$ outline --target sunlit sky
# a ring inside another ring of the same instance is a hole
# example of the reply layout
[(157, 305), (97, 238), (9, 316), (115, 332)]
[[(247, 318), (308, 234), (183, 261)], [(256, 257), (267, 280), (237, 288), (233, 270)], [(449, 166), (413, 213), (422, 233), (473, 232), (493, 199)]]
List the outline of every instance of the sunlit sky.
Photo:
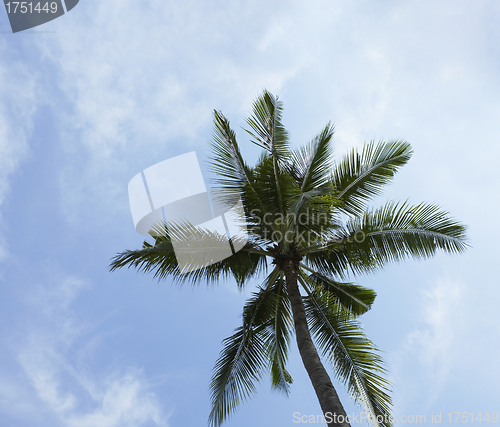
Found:
[[(4, 8), (0, 11), (0, 426), (31, 427), (177, 427), (206, 425), (210, 409), (209, 380), (223, 340), (241, 323), (241, 308), (259, 281), (252, 281), (241, 294), (230, 281), (216, 287), (177, 285), (128, 270), (109, 273), (109, 259), (119, 251), (141, 247), (144, 238), (134, 230), (127, 192), (128, 181), (143, 169), (169, 158), (195, 150), (207, 183), (210, 178), (206, 165), (214, 109), (222, 110), (234, 126), (246, 158), (253, 164), (259, 153), (242, 130), (253, 100), (266, 88), (284, 101), (284, 121), (295, 147), (308, 141), (330, 121), (335, 123), (334, 149), (336, 157), (371, 140), (405, 139), (412, 144), (415, 154), (374, 207), (389, 199), (435, 202), (469, 227), (470, 250), (459, 256), (440, 255), (429, 261), (407, 261), (355, 280), (378, 293), (373, 309), (361, 318), (367, 334), (383, 352), (392, 386), (396, 420), (409, 416), (442, 414), (442, 424), (449, 424), (448, 412), (499, 413), (500, 294), (497, 271), (500, 93), (500, 3), (493, 1), (268, 1), (224, 2), (193, 0), (182, 1), (82, 0), (70, 13), (32, 30), (12, 34)], [(294, 413), (320, 415), (319, 405), (293, 341), (288, 369), (294, 378), (290, 398), (271, 392), (269, 379), (264, 378), (254, 398), (243, 404), (225, 425), (237, 427), (260, 425), (294, 426)], [(334, 382), (349, 414), (362, 411), (346, 394), (342, 384)]]

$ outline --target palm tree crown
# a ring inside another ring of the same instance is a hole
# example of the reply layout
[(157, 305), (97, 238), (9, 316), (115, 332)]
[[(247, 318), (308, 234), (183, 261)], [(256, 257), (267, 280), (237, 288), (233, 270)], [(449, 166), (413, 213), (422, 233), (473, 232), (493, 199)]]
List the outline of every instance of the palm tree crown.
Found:
[(211, 171), (216, 174), (215, 185), (228, 200), (238, 195), (244, 207), (248, 240), (241, 250), (224, 260), (186, 272), (179, 268), (172, 244), (172, 233), (190, 232), (187, 225), (164, 224), (164, 233), (155, 233), (155, 244), (145, 242), (142, 249), (122, 252), (112, 259), (111, 270), (126, 266), (153, 273), (160, 279), (170, 276), (181, 282), (215, 282), (223, 278), (233, 278), (240, 289), (252, 278), (265, 274), (265, 278), (243, 308), (242, 325), (226, 340), (215, 367), (211, 384), (212, 408), (208, 421), (217, 427), (234, 411), (239, 403), (251, 396), (265, 371), (270, 373), (272, 387), (288, 395), (292, 379), (286, 367), (289, 344), (294, 332), (303, 362), (312, 382), (328, 425), (348, 425), (344, 410), (316, 349), (332, 367), (337, 380), (346, 385), (349, 393), (364, 406), (374, 424), (389, 426), (391, 405), (384, 365), (376, 347), (365, 335), (357, 318), (371, 308), (376, 296), (374, 291), (346, 281), (352, 276), (377, 270), (389, 262), (402, 260), (408, 257), (429, 258), (439, 249), (449, 253), (459, 253), (466, 249), (465, 228), (437, 206), (425, 203), (414, 205), (390, 201), (378, 209), (370, 209), (367, 204), (412, 156), (411, 146), (405, 141), (372, 142), (364, 146), (360, 152), (353, 150), (340, 160), (334, 161), (331, 155), (332, 124), (328, 124), (310, 143), (298, 149), (290, 148), (288, 134), (282, 124), (282, 103), (267, 90), (253, 103), (253, 113), (247, 121), (251, 141), (264, 150), (255, 167), (248, 166), (241, 155), (234, 131), (221, 111), (214, 111), (214, 133), (212, 143)]

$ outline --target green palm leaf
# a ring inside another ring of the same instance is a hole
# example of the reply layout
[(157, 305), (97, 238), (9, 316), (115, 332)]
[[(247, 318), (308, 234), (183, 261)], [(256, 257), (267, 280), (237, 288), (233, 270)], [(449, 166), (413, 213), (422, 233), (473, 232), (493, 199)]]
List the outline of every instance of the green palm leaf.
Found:
[(332, 163), (330, 142), (334, 132), (334, 128), (329, 122), (326, 127), (307, 145), (297, 150), (292, 151), (290, 157), (290, 164), (287, 168), (296, 180), (298, 185), (303, 193), (322, 186), (330, 179)]
[[(224, 260), (208, 265), (200, 266), (200, 260), (206, 253), (206, 259), (210, 259), (210, 250), (209, 245), (214, 242), (227, 243), (227, 237), (190, 225), (188, 223), (154, 226), (155, 240), (154, 246), (145, 240), (141, 250), (127, 250), (118, 254), (112, 258), (110, 266), (112, 271), (126, 267), (133, 267), (138, 271), (146, 273), (153, 273), (153, 277), (163, 280), (169, 276), (179, 283), (186, 283), (196, 284), (202, 282), (212, 284), (231, 278), (235, 280), (239, 288), (243, 287), (250, 278), (267, 270), (266, 252), (254, 241), (248, 241), (242, 249)], [(184, 272), (180, 270), (170, 235), (174, 229), (178, 238), (183, 234), (192, 241), (196, 241), (198, 247), (190, 247), (183, 256), (192, 256), (194, 262), (200, 267), (192, 271)], [(197, 239), (192, 238), (196, 233)]]
[(345, 240), (337, 234), (328, 241), (322, 242), (310, 246), (305, 248), (301, 251), (304, 257), (304, 264), (311, 268), (315, 271), (326, 276), (333, 276), (343, 280), (347, 280), (351, 274), (355, 275), (372, 272), (381, 265), (376, 259), (367, 257), (360, 259), (358, 254), (353, 250), (347, 250)]
[(278, 159), (279, 163), (286, 160), (289, 154), (288, 149), (289, 142), (288, 133), (285, 129), (282, 123), (282, 119), (283, 103), (266, 90), (253, 102), (253, 112), (251, 117), (246, 120), (252, 130), (246, 130), (252, 137), (252, 142), (266, 150)]
[(371, 289), (367, 288), (351, 283), (342, 283), (313, 270), (302, 264), (303, 265), (300, 266), (313, 274), (308, 275), (301, 271), (302, 280), (314, 288), (321, 287), (324, 291), (329, 293), (336, 298), (339, 303), (346, 309), (350, 311), (354, 315), (358, 316), (367, 312), (371, 307), (376, 297), (376, 292)]
[(214, 111), (214, 131), (211, 146), (210, 146), (212, 153), (210, 165), (210, 169), (215, 173), (217, 177), (215, 181), (224, 188), (233, 190), (240, 191), (246, 186), (252, 184), (252, 170), (245, 162), (240, 152), (235, 133), (231, 128), (229, 122), (222, 113), (218, 111)]
[(408, 162), (413, 152), (410, 145), (404, 141), (393, 141), (376, 143), (372, 141), (363, 147), (360, 154), (354, 149), (339, 162), (335, 164), (332, 179), (333, 184), (338, 192), (338, 196), (344, 203), (343, 210), (350, 214), (356, 215), (364, 212), (368, 200), (374, 196), (380, 194), (384, 185), (390, 182), (399, 168)]
[(370, 419), (374, 425), (390, 426), (390, 413), (392, 404), (388, 388), (389, 382), (381, 376), (386, 372), (377, 349), (369, 339), (364, 335), (360, 323), (347, 311), (339, 304), (334, 296), (319, 287), (311, 290), (301, 278), (302, 283), (308, 295), (304, 299), (304, 304), (309, 322), (311, 332), (318, 346), (322, 351), (323, 355), (333, 364), (336, 377), (347, 386), (348, 391), (358, 402), (363, 404), (370, 415)]
[(216, 174), (216, 178), (212, 180), (217, 186), (223, 201), (234, 202), (235, 195), (241, 198), (247, 211), (249, 212), (255, 209), (262, 210), (263, 206), (261, 200), (262, 194), (256, 187), (259, 181), (255, 179), (253, 169), (247, 165), (242, 156), (237, 142), (235, 133), (231, 128), (229, 122), (221, 112), (214, 111), (214, 131), (210, 147), (212, 154), (209, 169)]
[(266, 329), (272, 317), (273, 309), (273, 287), (276, 283), (280, 275), (280, 271), (276, 268), (267, 278), (262, 287), (246, 302), (243, 312), (243, 325), (231, 336), (224, 340), (224, 347), (215, 366), (210, 387), (212, 402), (212, 409), (208, 420), (211, 425), (218, 426), (232, 413), (241, 402), (249, 398), (255, 392), (255, 383), (261, 378), (262, 372), (270, 364), (267, 356), (271, 352), (271, 347), (267, 341), (270, 337), (270, 333)]
[(432, 256), (439, 250), (449, 253), (461, 253), (467, 248), (466, 237), (466, 227), (451, 218), (447, 212), (440, 210), (439, 206), (425, 203), (413, 206), (405, 202), (401, 203), (389, 202), (381, 208), (365, 213), (362, 217), (353, 218), (347, 223), (345, 233), (342, 237), (345, 253), (353, 260), (359, 264), (363, 263), (368, 264), (375, 260), (380, 265), (393, 261), (399, 261), (410, 256), (416, 258), (428, 258)]
[(261, 334), (252, 328), (242, 326), (236, 330), (235, 334), (223, 341), (224, 347), (214, 369), (215, 373), (210, 387), (212, 398), (212, 409), (209, 416), (209, 424), (219, 426), (229, 415), (235, 411), (240, 402), (249, 398), (255, 391), (255, 384), (261, 377), (261, 373), (267, 363), (265, 356), (265, 344)]
[(451, 218), (447, 212), (443, 211), (436, 205), (423, 203), (415, 206), (404, 203), (389, 202), (379, 209), (368, 211), (363, 215), (350, 219), (343, 228), (337, 229), (335, 238), (325, 244), (303, 249), (307, 264), (323, 274), (333, 271), (338, 277), (345, 277), (350, 273), (356, 274), (370, 272), (382, 267), (388, 262), (399, 261), (408, 257), (427, 258), (433, 256), (438, 249), (448, 253), (462, 253), (468, 246), (466, 239), (466, 227)]
[(253, 104), (253, 114), (247, 121), (252, 130), (245, 130), (253, 137), (252, 142), (268, 151), (271, 156), (273, 164), (274, 179), (274, 183), (277, 193), (277, 201), (280, 213), (284, 213), (284, 196), (281, 188), (282, 186), (281, 179), (284, 175), (282, 170), (289, 157), (289, 150), (288, 133), (285, 129), (282, 123), (282, 112), (283, 108), (282, 103), (269, 92), (266, 90), (257, 99)]
[(288, 358), (288, 350), (292, 329), (293, 331), (291, 308), (283, 277), (280, 275), (271, 289), (271, 294), (269, 298), (272, 302), (272, 309), (267, 327), (264, 330), (267, 352), (270, 363), (271, 380), (272, 388), (282, 392), (288, 395), (292, 379), (285, 366)]

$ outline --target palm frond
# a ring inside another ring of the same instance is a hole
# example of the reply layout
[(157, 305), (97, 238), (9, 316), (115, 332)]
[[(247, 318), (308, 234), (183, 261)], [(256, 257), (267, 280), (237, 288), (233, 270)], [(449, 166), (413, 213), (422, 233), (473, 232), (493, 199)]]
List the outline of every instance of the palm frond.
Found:
[(299, 244), (304, 248), (314, 245), (322, 244), (330, 239), (340, 224), (338, 213), (335, 208), (341, 205), (334, 194), (333, 189), (330, 184), (325, 184), (319, 187), (300, 194), (298, 196), (289, 207), (287, 214), (288, 219), (286, 232), (294, 231), (294, 241)]
[(295, 178), (303, 193), (317, 188), (327, 183), (331, 175), (331, 167), (332, 167), (330, 142), (334, 132), (334, 126), (329, 122), (324, 129), (308, 144), (298, 149), (291, 152), (290, 159), (290, 163), (287, 168), (290, 174)]
[(282, 123), (282, 112), (283, 108), (282, 103), (269, 92), (266, 90), (253, 102), (253, 114), (247, 121), (252, 130), (245, 130), (253, 137), (252, 142), (269, 152), (273, 161), (274, 181), (278, 197), (277, 202), (280, 212), (284, 214), (284, 202), (280, 179), (283, 174), (283, 165), (288, 161), (289, 153), (289, 148), (288, 133), (285, 129)]
[(257, 184), (254, 175), (253, 169), (247, 165), (242, 156), (237, 142), (235, 133), (231, 127), (229, 122), (223, 114), (218, 111), (214, 111), (214, 131), (210, 147), (211, 153), (209, 168), (217, 176), (213, 180), (222, 199), (226, 198), (232, 203), (235, 195), (242, 199), (247, 210), (259, 209), (263, 208), (260, 194), (256, 187)]
[(288, 134), (282, 123), (283, 103), (266, 90), (253, 102), (253, 112), (250, 118), (246, 120), (252, 131), (246, 130), (252, 137), (252, 142), (270, 152), (280, 162), (284, 161), (289, 156), (288, 147), (289, 141)]
[(301, 268), (310, 272), (312, 274), (307, 275), (304, 271), (300, 271), (303, 282), (314, 289), (318, 286), (335, 297), (339, 304), (356, 316), (366, 313), (371, 307), (376, 297), (376, 291), (351, 283), (342, 283), (313, 270), (301, 263)]
[[(370, 272), (380, 267), (380, 262), (374, 259), (366, 258), (360, 260), (358, 255), (352, 250), (348, 251), (345, 243), (337, 234), (327, 241), (320, 242), (306, 247), (299, 252), (304, 256), (303, 263), (315, 271), (326, 276), (333, 276), (341, 280), (347, 280), (351, 274), (357, 275)], [(341, 229), (336, 231), (340, 233)]]
[(235, 133), (230, 126), (230, 123), (222, 113), (218, 111), (214, 111), (214, 131), (210, 147), (212, 153), (210, 161), (210, 170), (217, 175), (216, 182), (223, 187), (233, 190), (239, 191), (247, 185), (252, 184), (252, 170), (245, 162), (240, 152)]
[(428, 259), (439, 250), (449, 253), (462, 253), (468, 246), (466, 239), (466, 226), (454, 220), (447, 212), (443, 211), (436, 205), (424, 203), (412, 206), (406, 202), (400, 203), (390, 201), (378, 209), (366, 212), (364, 215), (349, 219), (345, 226), (337, 230), (334, 238), (326, 244), (313, 246), (303, 250), (307, 264), (316, 269), (324, 275), (333, 272), (340, 277), (345, 277), (350, 273), (356, 274), (370, 272), (382, 267), (388, 262), (399, 261), (409, 257)]
[(376, 143), (372, 141), (364, 146), (359, 154), (355, 148), (339, 162), (335, 164), (332, 180), (334, 185), (338, 192), (338, 197), (345, 202), (343, 210), (350, 214), (357, 215), (364, 212), (368, 199), (381, 193), (383, 186), (390, 182), (399, 168), (408, 162), (412, 154), (412, 149), (409, 143), (402, 141), (393, 141)]
[(347, 222), (344, 234), (340, 236), (345, 250), (349, 258), (359, 263), (373, 263), (373, 259), (381, 265), (393, 261), (398, 261), (408, 257), (421, 258), (428, 258), (432, 256), (439, 250), (449, 253), (461, 253), (467, 248), (466, 237), (466, 227), (453, 219), (447, 212), (440, 210), (438, 205), (423, 203), (413, 206), (406, 203), (389, 202), (380, 208), (366, 213), (362, 217), (353, 218)]
[(255, 391), (255, 384), (261, 377), (261, 373), (267, 364), (265, 349), (265, 344), (260, 333), (251, 328), (247, 330), (243, 325), (230, 337), (224, 340), (224, 347), (214, 369), (215, 371), (210, 388), (212, 397), (212, 409), (209, 416), (209, 423), (214, 426), (220, 426), (229, 415), (234, 412), (239, 404), (249, 398)]
[(279, 172), (277, 181), (276, 178), (274, 161), (272, 156), (266, 153), (258, 159), (259, 160), (253, 169), (255, 182), (255, 188), (260, 197), (261, 206), (245, 206), (245, 211), (247, 215), (247, 226), (249, 231), (254, 235), (266, 240), (271, 241), (271, 237), (274, 231), (284, 232), (284, 225), (281, 220), (285, 215), (281, 209), (281, 206), (286, 211), (289, 207), (287, 202), (292, 199), (292, 195), (296, 190), (293, 185), (292, 178), (287, 174)]
[(214, 426), (219, 426), (236, 408), (241, 402), (249, 398), (255, 391), (255, 382), (261, 379), (262, 371), (269, 365), (268, 354), (269, 346), (266, 342), (267, 333), (263, 333), (270, 319), (273, 307), (273, 298), (268, 298), (272, 294), (272, 289), (280, 275), (279, 271), (276, 267), (266, 279), (262, 287), (246, 302), (243, 312), (243, 325), (237, 329), (235, 333), (224, 340), (224, 347), (216, 363), (210, 386), (212, 405), (212, 409), (209, 416), (209, 423)]
[[(154, 245), (145, 241), (141, 250), (127, 250), (118, 254), (112, 258), (110, 266), (111, 271), (127, 267), (133, 267), (138, 271), (151, 274), (160, 281), (169, 276), (179, 283), (187, 283), (196, 284), (202, 282), (209, 284), (214, 284), (222, 280), (233, 278), (240, 289), (245, 285), (249, 278), (258, 275), (267, 269), (266, 251), (253, 241), (248, 241), (242, 249), (227, 258), (206, 266), (203, 261), (209, 262), (211, 256), (209, 245), (218, 244), (227, 244), (227, 237), (183, 223), (158, 226), (153, 229), (156, 230)], [(180, 234), (184, 233), (189, 242), (196, 243), (196, 247), (192, 246), (186, 249), (183, 255), (185, 260), (191, 257), (197, 268), (187, 272), (180, 268), (173, 243), (170, 236), (175, 228), (178, 240)]]
[(334, 296), (318, 287), (312, 291), (300, 280), (308, 295), (303, 299), (312, 335), (323, 354), (333, 365), (336, 377), (347, 386), (348, 393), (357, 401), (363, 404), (370, 415), (370, 419), (375, 426), (390, 426), (392, 401), (389, 392), (389, 383), (383, 376), (386, 372), (381, 358), (376, 347), (363, 333), (360, 323), (346, 310), (340, 305)]
[(291, 376), (286, 369), (286, 364), (288, 357), (288, 351), (291, 333), (293, 328), (291, 310), (290, 304), (284, 283), (283, 275), (281, 274), (271, 289), (272, 294), (272, 309), (270, 318), (267, 326), (264, 330), (267, 351), (270, 362), (271, 382), (273, 389), (280, 391), (288, 395), (290, 389), (290, 385), (293, 381)]

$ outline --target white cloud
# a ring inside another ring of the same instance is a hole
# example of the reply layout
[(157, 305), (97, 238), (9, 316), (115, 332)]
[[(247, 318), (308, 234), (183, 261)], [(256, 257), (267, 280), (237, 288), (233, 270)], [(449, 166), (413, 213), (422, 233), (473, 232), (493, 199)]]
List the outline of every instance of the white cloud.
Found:
[[(32, 416), (41, 411), (60, 425), (67, 427), (134, 427), (149, 423), (148, 425), (167, 426), (169, 414), (165, 414), (163, 406), (154, 392), (150, 383), (142, 371), (134, 367), (116, 368), (104, 376), (93, 373), (90, 364), (85, 362), (85, 355), (89, 353), (85, 346), (90, 323), (79, 317), (73, 309), (72, 304), (88, 285), (80, 280), (69, 277), (50, 288), (41, 286), (28, 303), (31, 309), (30, 319), (26, 327), (26, 337), (11, 347), (18, 353), (17, 360), (22, 369), (22, 381), (18, 381), (19, 387), (0, 389), (0, 404), (4, 410), (22, 418), (27, 418), (26, 408), (31, 408)], [(3, 371), (2, 378), (7, 375)]]
[(423, 291), (423, 298), (421, 320), (427, 325), (409, 334), (407, 344), (410, 349), (418, 355), (420, 364), (434, 384), (433, 390), (434, 396), (440, 392), (455, 361), (454, 348), (457, 344), (457, 336), (462, 328), (460, 320), (464, 289), (459, 283), (454, 283), (448, 280), (439, 280), (432, 289)]
[(100, 426), (104, 427), (127, 426), (138, 426), (148, 421), (152, 421), (159, 426), (166, 426), (167, 422), (168, 416), (164, 416), (157, 399), (154, 394), (150, 393), (145, 385), (141, 373), (133, 370), (117, 379), (108, 379), (104, 387), (93, 391), (93, 400), (99, 402), (99, 407), (91, 413), (80, 415), (73, 415), (66, 417), (66, 422), (69, 427), (89, 427)]
[(197, 149), (205, 150), (210, 134), (211, 115), (214, 108), (222, 109), (233, 117), (245, 116), (251, 102), (264, 87), (277, 92), (311, 61), (308, 45), (301, 41), (302, 35), (294, 34), (293, 47), (289, 39), (293, 30), (293, 20), (289, 9), (258, 1), (244, 4), (226, 3), (223, 8), (213, 2), (188, 1), (182, 3), (158, 1), (139, 3), (129, 0), (111, 0), (104, 2), (81, 2), (72, 14), (58, 20), (53, 24), (65, 37), (37, 39), (44, 56), (51, 58), (57, 68), (63, 93), (70, 102), (71, 108), (57, 110), (61, 139), (68, 156), (61, 174), (62, 203), (68, 219), (76, 221), (83, 206), (88, 205), (111, 212), (116, 209), (118, 196), (123, 198), (128, 179), (144, 167), (162, 160), (170, 156)]
[[(6, 66), (0, 66), (0, 203), (4, 201), (8, 188), (8, 177), (13, 173), (28, 150), (27, 139), (32, 128), (32, 116), (36, 109), (35, 77), (25, 66), (17, 61)], [(5, 47), (0, 45), (0, 50), (4, 51)]]
[(465, 286), (459, 282), (448, 279), (440, 279), (435, 281), (432, 287), (422, 291), (422, 297), (419, 302), (419, 325), (406, 336), (406, 340), (401, 345), (400, 350), (392, 354), (390, 364), (393, 377), (392, 381), (397, 390), (395, 394), (396, 404), (399, 410), (409, 409), (409, 413), (420, 405), (427, 407), (437, 400), (445, 388), (452, 375), (459, 367), (461, 358), (465, 356), (467, 352), (463, 347), (464, 337), (467, 334), (465, 313)]
[[(33, 115), (37, 109), (36, 77), (29, 69), (16, 58), (9, 57), (5, 40), (0, 40), (0, 57), (9, 58), (10, 62), (6, 64), (0, 64), (0, 205), (2, 204), (10, 189), (9, 181), (11, 176), (18, 168), (21, 162), (28, 153), (28, 141), (33, 125)], [(3, 238), (0, 234), (0, 260), (4, 259), (7, 255), (6, 243), (3, 242)]]

